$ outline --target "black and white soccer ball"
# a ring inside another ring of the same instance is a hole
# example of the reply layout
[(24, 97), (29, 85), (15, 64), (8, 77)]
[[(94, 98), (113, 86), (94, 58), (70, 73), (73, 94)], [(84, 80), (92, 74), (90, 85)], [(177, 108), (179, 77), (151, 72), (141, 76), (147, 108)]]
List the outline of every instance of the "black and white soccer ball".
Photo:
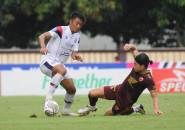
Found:
[(57, 102), (52, 100), (48, 100), (50, 101), (46, 101), (44, 107), (44, 111), (45, 115), (50, 116), (55, 116), (58, 112), (59, 114), (59, 106)]

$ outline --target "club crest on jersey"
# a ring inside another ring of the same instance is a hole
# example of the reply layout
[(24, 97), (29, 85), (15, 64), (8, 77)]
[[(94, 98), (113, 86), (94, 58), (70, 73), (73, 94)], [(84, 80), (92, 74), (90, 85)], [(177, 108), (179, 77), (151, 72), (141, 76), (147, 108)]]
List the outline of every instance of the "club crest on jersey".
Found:
[(133, 78), (131, 75), (128, 79), (129, 84), (135, 84), (139, 82), (134, 78)]
[(139, 77), (139, 81), (141, 82), (145, 79), (143, 77)]

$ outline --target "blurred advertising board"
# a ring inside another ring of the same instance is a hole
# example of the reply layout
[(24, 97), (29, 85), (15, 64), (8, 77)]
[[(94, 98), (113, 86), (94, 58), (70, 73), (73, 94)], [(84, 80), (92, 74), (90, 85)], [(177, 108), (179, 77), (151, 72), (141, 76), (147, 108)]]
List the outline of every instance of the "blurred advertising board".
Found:
[(153, 69), (152, 71), (153, 75), (156, 85), (158, 92), (163, 93), (176, 93), (176, 92), (178, 93), (185, 92), (185, 69)]
[[(50, 78), (42, 74), (39, 69), (38, 66), (34, 65), (18, 65), (14, 65), (12, 66), (8, 66), (5, 70), (1, 70), (1, 82), (0, 91), (2, 96), (7, 96), (26, 95), (44, 95), (47, 91), (50, 80)], [(88, 94), (89, 90), (106, 85), (112, 85), (122, 83), (122, 82), (130, 72), (130, 69), (125, 69), (123, 64), (79, 64), (81, 65), (73, 64), (75, 65), (72, 64), (68, 65), (69, 71), (74, 80), (75, 85), (77, 90), (77, 94), (81, 95), (85, 95)], [(60, 86), (57, 90), (55, 94), (58, 95), (63, 95), (65, 94), (65, 90)]]
[[(29, 95), (45, 95), (47, 91), (50, 80), (50, 78), (44, 75), (40, 72), (38, 64), (6, 64), (0, 66), (0, 95), (6, 96)], [(89, 90), (99, 87), (107, 85), (113, 85), (122, 83), (131, 70), (131, 67), (127, 68), (129, 64), (123, 63), (102, 63), (98, 64), (66, 64), (67, 67), (74, 81), (77, 91), (77, 95), (84, 95), (88, 94)], [(179, 69), (175, 68), (165, 69), (161, 68), (161, 69), (156, 68), (156, 63), (151, 70), (153, 74), (154, 79), (156, 83), (157, 89), (160, 93), (168, 93), (181, 92), (185, 92), (185, 69)], [(65, 95), (65, 90), (60, 85), (55, 94), (58, 95)], [(144, 91), (144, 93), (148, 93), (148, 91)]]

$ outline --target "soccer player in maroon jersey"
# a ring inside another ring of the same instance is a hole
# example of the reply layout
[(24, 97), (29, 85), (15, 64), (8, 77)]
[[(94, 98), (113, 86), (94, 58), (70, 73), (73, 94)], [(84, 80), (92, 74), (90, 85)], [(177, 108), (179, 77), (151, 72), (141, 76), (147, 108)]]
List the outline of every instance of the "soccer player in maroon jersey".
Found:
[(107, 86), (102, 87), (91, 90), (88, 95), (89, 101), (89, 105), (88, 105), (84, 108), (78, 110), (78, 112), (81, 116), (88, 115), (89, 113), (97, 110), (96, 104), (98, 100), (98, 98), (101, 98), (109, 100), (115, 100), (115, 104), (109, 109), (105, 112), (105, 115), (109, 116), (116, 115), (128, 115), (134, 112), (138, 112), (142, 114), (146, 114), (144, 108), (142, 104), (134, 106), (132, 105), (136, 102), (143, 91), (146, 87), (148, 89), (152, 97), (153, 101), (153, 109), (155, 114), (157, 115), (161, 115), (162, 113), (159, 109), (158, 103), (158, 99), (155, 85), (151, 74), (149, 70), (147, 70), (149, 64), (152, 64), (152, 62), (149, 58), (145, 53), (139, 53), (136, 47), (132, 44), (125, 44), (125, 46), (123, 47), (125, 51), (130, 51), (133, 55), (135, 60), (133, 69), (132, 70), (125, 80), (120, 84), (119, 85)]

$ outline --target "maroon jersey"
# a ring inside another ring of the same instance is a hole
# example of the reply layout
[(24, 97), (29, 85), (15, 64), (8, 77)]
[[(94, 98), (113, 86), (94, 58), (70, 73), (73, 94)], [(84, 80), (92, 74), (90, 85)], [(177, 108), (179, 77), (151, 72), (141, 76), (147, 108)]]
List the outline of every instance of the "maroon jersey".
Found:
[(140, 95), (146, 87), (149, 90), (154, 90), (155, 88), (153, 79), (151, 74), (149, 70), (145, 71), (147, 72), (141, 73), (135, 72), (133, 68), (132, 70), (128, 76), (120, 86), (119, 84), (118, 93), (118, 94), (122, 99), (126, 97), (130, 102), (135, 103)]

